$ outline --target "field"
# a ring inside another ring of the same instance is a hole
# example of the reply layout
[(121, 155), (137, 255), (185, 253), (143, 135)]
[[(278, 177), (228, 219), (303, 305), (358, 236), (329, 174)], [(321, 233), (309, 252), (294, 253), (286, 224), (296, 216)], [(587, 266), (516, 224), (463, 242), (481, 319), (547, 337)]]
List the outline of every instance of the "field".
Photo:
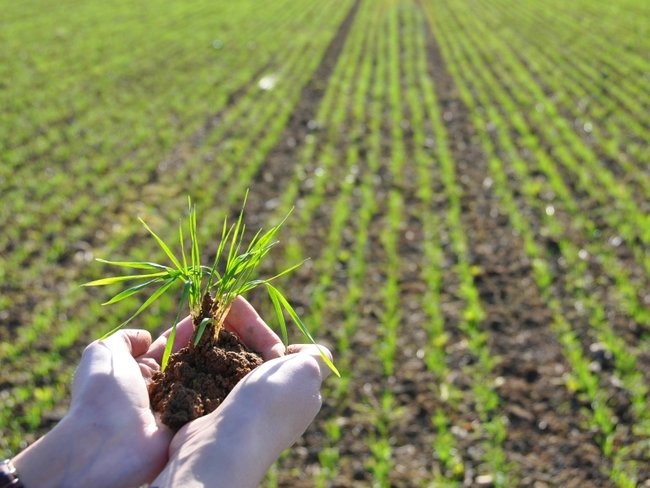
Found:
[[(165, 238), (173, 237), (189, 196), (197, 203), (203, 244), (218, 236), (223, 218), (237, 213), (246, 189), (250, 189), (246, 220), (251, 229), (274, 224), (293, 208), (266, 272), (310, 258), (279, 284), (320, 341), (331, 347), (343, 378), (327, 380), (322, 411), (303, 438), (268, 472), (266, 487), (561, 486), (565, 487), (650, 486), (650, 3), (644, 1), (426, 0), (126, 1), (30, 2), (3, 3), (0, 19), (0, 355), (0, 449), (6, 458), (52, 426), (64, 414), (73, 370), (85, 346), (134, 312), (136, 300), (102, 308), (109, 291), (78, 286), (107, 272), (94, 258), (164, 260), (137, 220), (140, 215)], [(155, 332), (170, 326), (177, 304), (170, 299), (136, 323)], [(260, 295), (249, 299), (271, 316)]]

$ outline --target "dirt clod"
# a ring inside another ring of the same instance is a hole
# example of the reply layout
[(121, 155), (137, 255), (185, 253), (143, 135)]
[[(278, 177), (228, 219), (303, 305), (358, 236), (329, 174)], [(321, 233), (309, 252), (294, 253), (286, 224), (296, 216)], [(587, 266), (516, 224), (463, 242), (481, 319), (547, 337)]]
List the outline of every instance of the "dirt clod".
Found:
[(188, 422), (214, 411), (219, 406), (234, 387), (243, 377), (263, 362), (261, 357), (247, 348), (236, 335), (222, 328), (217, 340), (203, 340), (196, 347), (190, 344), (171, 356), (166, 370), (155, 374), (149, 386), (149, 391), (152, 409), (161, 414), (162, 421), (173, 430), (177, 430)]

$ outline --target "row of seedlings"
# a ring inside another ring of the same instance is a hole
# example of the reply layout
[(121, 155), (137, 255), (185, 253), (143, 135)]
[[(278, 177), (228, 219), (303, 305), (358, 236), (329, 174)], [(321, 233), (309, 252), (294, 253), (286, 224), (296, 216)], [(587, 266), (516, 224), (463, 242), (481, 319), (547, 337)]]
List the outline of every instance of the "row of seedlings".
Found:
[[(100, 317), (105, 314), (91, 303), (82, 307), (78, 306), (80, 302), (87, 302), (86, 291), (75, 290), (65, 297), (70, 298), (74, 295), (75, 307), (68, 306), (63, 312), (58, 306), (60, 314), (64, 315), (68, 314), (70, 310), (83, 308), (85, 312), (84, 317), (66, 317), (66, 320), (51, 321), (39, 320), (35, 320), (34, 325), (43, 323), (43, 327), (47, 327), (51, 328), (51, 323), (59, 324), (62, 330), (61, 334), (56, 335), (63, 339), (56, 342), (65, 343), (66, 347), (74, 341), (79, 341), (79, 335), (84, 332), (88, 334), (88, 330), (89, 313), (91, 317), (96, 317), (91, 321), (96, 323), (96, 330), (105, 330), (109, 328)], [(25, 327), (19, 330), (30, 330), (23, 335), (25, 340), (21, 340), (16, 344), (12, 344), (12, 356), (16, 357), (20, 356), (21, 352), (28, 348), (33, 339), (38, 339), (39, 335), (33, 328)], [(109, 249), (119, 249), (120, 253), (130, 252), (123, 250), (124, 244), (133, 243), (129, 232), (123, 232), (121, 236), (109, 242), (105, 249), (102, 251), (102, 255), (110, 254)], [(233, 206), (238, 204), (237, 198), (240, 200), (247, 182), (242, 182), (237, 188), (241, 191), (237, 196), (233, 190), (230, 195), (230, 202)], [(55, 385), (67, 382), (62, 379), (69, 377), (70, 371), (66, 371), (61, 375), (57, 375), (56, 378), (49, 378), (48, 382)], [(113, 309), (115, 316), (126, 316), (126, 307), (130, 306), (133, 307), (133, 303), (126, 303), (120, 307)], [(149, 319), (144, 322), (145, 326), (159, 330), (161, 326), (158, 320)], [(154, 250), (146, 246), (139, 246), (134, 252), (145, 254)], [(169, 306), (160, 305), (162, 316), (169, 316), (172, 312)], [(321, 36), (314, 36), (314, 38), (324, 44), (326, 41), (327, 30), (323, 30)], [(331, 22), (330, 27), (335, 27), (334, 23), (339, 17), (330, 15)], [(49, 405), (42, 404), (41, 412), (45, 412), (49, 409)], [(331, 3), (330, 10), (324, 10), (325, 14), (333, 11), (336, 5)], [(202, 234), (210, 234), (211, 229), (205, 228)], [(171, 202), (167, 202), (164, 208), (172, 208)], [(61, 370), (61, 368), (52, 367), (51, 371)], [(48, 315), (48, 310), (44, 307), (43, 314)], [(310, 68), (303, 64), (300, 69), (305, 69)], [(16, 420), (20, 425), (20, 415)], [(53, 304), (48, 302), (48, 306), (52, 308)], [(166, 310), (168, 310), (167, 314), (162, 313)], [(316, 20), (323, 20), (316, 17)]]
[[(362, 3), (354, 18), (353, 24), (312, 124), (316, 130), (306, 137), (293, 177), (281, 198), (277, 213), (282, 214), (295, 204), (296, 208), (287, 224), (289, 244), (285, 248), (285, 259), (288, 264), (308, 259), (298, 273), (308, 273), (310, 282), (304, 289), (309, 296), (301, 297), (308, 306), (309, 311), (305, 319), (312, 331), (318, 331), (324, 322), (330, 323), (345, 320), (350, 328), (357, 322), (356, 310), (350, 307), (350, 292), (339, 289), (336, 283), (351, 279), (349, 271), (343, 276), (349, 253), (350, 236), (356, 236), (353, 230), (353, 208), (359, 196), (356, 192), (356, 176), (360, 171), (359, 148), (354, 144), (360, 140), (364, 105), (371, 74), (370, 59), (363, 56), (371, 42), (373, 11), (369, 3)], [(318, 467), (306, 470), (317, 486), (324, 486), (339, 475), (341, 456), (338, 446), (341, 436), (341, 411), (350, 405), (345, 405), (352, 373), (349, 345), (351, 329), (342, 327), (332, 332), (336, 341), (335, 354), (337, 366), (342, 376), (324, 395), (327, 410), (334, 412), (322, 422), (325, 446), (318, 453)], [(265, 482), (267, 487), (276, 486), (291, 464), (296, 462), (291, 453), (279, 461)], [(334, 200), (332, 205), (323, 204), (330, 198)], [(324, 222), (315, 229), (312, 222)], [(316, 251), (321, 252), (319, 256), (312, 255)], [(335, 298), (339, 294), (344, 294), (341, 299)]]
[[(536, 36), (524, 36), (518, 27), (529, 13), (529, 9), (502, 4), (497, 8), (487, 9), (490, 14), (482, 19), (487, 23), (492, 16), (491, 27), (501, 24), (500, 35), (520, 61), (528, 67), (542, 86), (546, 94), (551, 93), (563, 115), (567, 114), (574, 120), (573, 124), (577, 132), (615, 167), (620, 166), (617, 175), (629, 181), (646, 194), (650, 191), (650, 179), (643, 167), (643, 162), (647, 157), (647, 149), (639, 142), (648, 129), (643, 124), (643, 115), (625, 110), (623, 104), (610, 93), (607, 82), (597, 71), (593, 77), (587, 71), (591, 66), (581, 69), (586, 62), (567, 57), (560, 49), (548, 49), (550, 35)], [(544, 111), (543, 105), (538, 105), (536, 109)], [(635, 100), (635, 108), (640, 105)], [(529, 22), (535, 22), (533, 17)]]
[[(469, 351), (475, 359), (475, 363), (471, 369), (473, 399), (480, 424), (477, 428), (477, 434), (482, 440), (484, 467), (479, 467), (480, 476), (489, 476), (496, 486), (507, 486), (514, 475), (510, 470), (503, 448), (507, 427), (507, 419), (499, 414), (499, 397), (492, 385), (496, 385), (493, 371), (498, 359), (492, 356), (488, 343), (488, 333), (482, 329), (481, 324), (485, 316), (478, 291), (474, 283), (475, 270), (470, 261), (467, 235), (461, 217), (462, 212), (461, 199), (462, 192), (459, 185), (455, 165), (449, 145), (450, 138), (448, 132), (432, 80), (423, 77), (422, 81), (424, 88), (426, 107), (436, 142), (436, 158), (439, 164), (442, 183), (449, 201), (449, 208), (446, 219), (452, 248), (457, 260), (456, 266), (459, 282), (458, 291), (465, 302), (465, 307), (459, 327), (466, 336)], [(425, 14), (429, 24), (435, 27), (434, 16), (429, 4), (423, 4)], [(445, 435), (445, 429), (441, 429), (442, 435)]]
[[(513, 58), (513, 54), (508, 50), (499, 50), (499, 56), (494, 55), (499, 39), (491, 35), (489, 39), (492, 50), (488, 51), (490, 47), (482, 45), (482, 54), (476, 53), (479, 58), (484, 58), (483, 64), (494, 73), (509, 73), (509, 84), (516, 90), (513, 94), (515, 101), (523, 106), (531, 106), (531, 110), (526, 112), (526, 118), (538, 128), (537, 135), (542, 143), (552, 145), (555, 158), (561, 162), (566, 172), (575, 176), (579, 189), (592, 197), (594, 201), (611, 210), (602, 217), (610, 222), (612, 226), (622, 227), (633, 241), (636, 236), (645, 244), (650, 237), (647, 231), (647, 217), (638, 208), (639, 202), (634, 201), (628, 188), (616, 179), (612, 173), (598, 161), (596, 155), (583, 144), (571, 129), (569, 123), (560, 116), (555, 105), (530, 78), (528, 72)], [(532, 108), (531, 100), (542, 103), (545, 109), (543, 114)], [(463, 9), (460, 4), (458, 10)], [(628, 221), (632, 225), (625, 225)], [(612, 198), (616, 203), (611, 203)]]
[[(560, 200), (571, 217), (570, 221), (573, 228), (581, 230), (585, 237), (579, 244), (589, 255), (598, 256), (606, 273), (611, 275), (615, 283), (618, 296), (626, 312), (641, 326), (648, 327), (648, 308), (638, 296), (635, 290), (641, 290), (645, 287), (646, 279), (644, 275), (634, 274), (636, 266), (632, 265), (625, 266), (625, 254), (616, 260), (616, 240), (610, 239), (604, 243), (598, 237), (600, 232), (596, 222), (585, 216), (571, 194), (569, 188), (552, 162), (550, 155), (546, 153), (537, 140), (534, 130), (527, 124), (525, 119), (516, 114), (517, 103), (500, 90), (499, 78), (486, 77), (486, 81), (492, 90), (492, 96), (498, 98), (501, 110), (506, 112), (520, 138), (519, 142), (540, 160), (540, 165), (551, 186), (555, 200), (547, 202), (544, 208), (547, 217), (553, 217)], [(631, 246), (631, 252), (644, 264), (643, 251), (630, 240), (623, 247)], [(522, 163), (515, 168), (520, 171), (525, 171), (527, 166)], [(565, 229), (555, 235), (559, 238), (568, 233)], [(513, 86), (510, 91), (517, 92), (517, 88)], [(529, 185), (531, 192), (536, 185)], [(476, 73), (480, 77), (486, 73)], [(536, 199), (534, 203), (543, 203)], [(580, 256), (586, 256), (583, 251)], [(479, 29), (479, 25), (472, 28)], [(496, 129), (502, 126), (497, 125)]]
[[(611, 471), (612, 478), (626, 480), (622, 482), (623, 487), (633, 476), (620, 469), (623, 464), (613, 451), (614, 431), (615, 427), (611, 410), (607, 404), (607, 394), (599, 385), (598, 377), (590, 370), (590, 362), (583, 351), (579, 339), (565, 317), (562, 301), (553, 290), (553, 284), (558, 279), (548, 261), (549, 257), (537, 242), (534, 234), (520, 212), (518, 204), (512, 196), (507, 177), (496, 154), (496, 149), (486, 129), (487, 123), (479, 114), (483, 113), (478, 107), (474, 107), (475, 100), (463, 85), (465, 99), (469, 106), (474, 108), (476, 126), (482, 129), (483, 142), (487, 153), (491, 155), (490, 161), (497, 190), (509, 212), (511, 220), (524, 239), (527, 251), (534, 263), (534, 269), (538, 284), (554, 313), (555, 327), (568, 359), (573, 369), (573, 376), (569, 387), (586, 393), (591, 403), (592, 422), (603, 433), (601, 445), (605, 454), (612, 458), (615, 468)], [(457, 74), (458, 79), (471, 79), (478, 82), (482, 77), (475, 72), (470, 74)], [(544, 224), (552, 227), (555, 221), (548, 212), (543, 212), (548, 218)], [(495, 112), (488, 112), (487, 115), (493, 123), (500, 122)], [(472, 62), (465, 62), (462, 68), (467, 72), (471, 71)], [(498, 139), (499, 144), (507, 144), (508, 138), (505, 134)], [(488, 96), (481, 96), (481, 103), (489, 103)], [(484, 93), (478, 87), (473, 93)], [(524, 189), (534, 187), (519, 184)], [(515, 153), (513, 159), (518, 158)]]

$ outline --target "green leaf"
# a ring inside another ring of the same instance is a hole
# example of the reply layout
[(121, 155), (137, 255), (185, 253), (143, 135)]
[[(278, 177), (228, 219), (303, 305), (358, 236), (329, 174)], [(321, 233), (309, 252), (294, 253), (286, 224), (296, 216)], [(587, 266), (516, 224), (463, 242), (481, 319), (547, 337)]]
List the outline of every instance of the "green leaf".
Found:
[(135, 279), (142, 279), (158, 277), (169, 275), (169, 272), (160, 272), (156, 273), (137, 275), (133, 275), (110, 277), (96, 280), (83, 284), (82, 286), (90, 287), (91, 286), (103, 286)]
[(161, 278), (155, 278), (151, 280), (144, 283), (139, 284), (125, 290), (124, 290), (113, 297), (108, 301), (101, 305), (108, 305), (116, 303), (125, 299), (137, 293), (143, 289), (150, 285), (164, 280)]
[(182, 221), (179, 224), (179, 237), (181, 253), (181, 256), (183, 264), (183, 268), (186, 269), (187, 267), (187, 261), (184, 246), (184, 239)]
[(154, 270), (152, 269), (168, 270), (169, 267), (156, 263), (150, 262), (142, 262), (120, 261), (112, 261), (99, 258), (96, 258), (96, 261), (111, 265), (124, 267), (136, 269), (147, 269)]
[(174, 283), (178, 277), (171, 277), (166, 279), (164, 284), (155, 291), (138, 309), (131, 317), (104, 335), (101, 339), (105, 339), (114, 333), (118, 330), (125, 326), (146, 309), (169, 289)]
[(248, 196), (248, 189), (245, 194), (243, 203), (236, 224), (235, 224), (227, 258), (227, 266), (237, 254), (239, 250), (243, 236), (244, 230), (242, 226), (244, 211)]
[(167, 339), (161, 360), (161, 371), (165, 372), (169, 359), (171, 356), (176, 334), (176, 324), (174, 324)]
[(340, 378), (341, 376), (338, 370), (316, 342), (296, 312), (283, 295), (274, 287), (268, 283), (264, 285), (269, 289), (274, 290), (276, 296), (282, 306), (286, 311), (303, 334), (312, 344), (316, 345), (323, 360), (336, 376)]
[(279, 323), (282, 336), (282, 340), (285, 346), (288, 346), (288, 336), (286, 324), (283, 312), (281, 308), (280, 302), (278, 296), (278, 290), (272, 287), (267, 286), (267, 291), (271, 300)]
[[(210, 290), (214, 286), (218, 286), (221, 280), (221, 277), (217, 269), (219, 263), (229, 235), (230, 229), (227, 228), (227, 216), (223, 222), (221, 237), (214, 260), (209, 272), (209, 277), (207, 285), (205, 290)], [(213, 281), (216, 275), (217, 281), (216, 285), (213, 285)]]
[(176, 329), (180, 315), (185, 303), (188, 298), (191, 285), (191, 282), (187, 281), (184, 286), (183, 289), (176, 317), (174, 321), (164, 349), (162, 358), (161, 359), (161, 371), (165, 370), (172, 352), (173, 347), (175, 340), (176, 333)]
[(147, 230), (154, 238), (162, 249), (167, 255), (173, 264), (177, 267), (180, 272), (184, 271), (180, 263), (164, 241), (149, 227), (143, 219), (139, 218), (139, 220)]
[(191, 246), (191, 261), (192, 267), (200, 267), (200, 256), (197, 232), (197, 228), (196, 209), (195, 205), (192, 205), (191, 200), (188, 196), (188, 203), (190, 208), (189, 217), (189, 227)]
[(197, 330), (193, 344), (194, 344), (195, 347), (199, 342), (207, 326), (212, 320), (210, 317), (207, 317), (202, 320), (197, 329)]
[(263, 280), (264, 284), (269, 282), (277, 279), (293, 271), (304, 264), (309, 259), (306, 259), (301, 262), (277, 274), (270, 278)]

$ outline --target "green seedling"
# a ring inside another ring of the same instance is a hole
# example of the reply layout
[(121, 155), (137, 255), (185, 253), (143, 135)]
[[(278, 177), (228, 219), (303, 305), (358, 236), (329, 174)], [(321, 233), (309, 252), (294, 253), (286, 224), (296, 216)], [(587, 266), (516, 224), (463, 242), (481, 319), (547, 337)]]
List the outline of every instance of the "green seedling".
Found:
[[(242, 295), (259, 286), (266, 288), (277, 319), (285, 347), (288, 342), (287, 324), (284, 315), (285, 311), (301, 332), (311, 343), (316, 344), (314, 339), (288, 300), (271, 282), (297, 268), (301, 263), (293, 266), (268, 279), (257, 279), (256, 272), (262, 261), (277, 243), (276, 237), (287, 216), (282, 221), (265, 232), (259, 230), (247, 246), (243, 246), (245, 227), (243, 220), (246, 197), (236, 222), (229, 226), (225, 217), (220, 240), (211, 266), (201, 265), (201, 255), (198, 241), (196, 208), (188, 198), (189, 214), (187, 221), (190, 245), (187, 251), (183, 222), (179, 226), (178, 236), (181, 255), (175, 255), (168, 244), (161, 239), (143, 220), (139, 219), (169, 259), (170, 265), (144, 261), (113, 261), (98, 259), (102, 263), (124, 268), (139, 270), (139, 274), (115, 276), (89, 282), (83, 286), (101, 286), (137, 282), (113, 296), (104, 305), (114, 304), (148, 289), (156, 288), (130, 317), (105, 335), (106, 338), (128, 324), (174, 287), (181, 287), (179, 308), (161, 362), (161, 370), (165, 369), (171, 355), (177, 324), (182, 310), (187, 304), (195, 324), (195, 329), (192, 341), (194, 345), (198, 344), (209, 325), (213, 325), (212, 331), (217, 338), (231, 305), (237, 296)], [(210, 317), (199, 320), (203, 299), (207, 294), (214, 303)], [(335, 374), (340, 377), (338, 370), (326, 355), (320, 351), (324, 361)]]

